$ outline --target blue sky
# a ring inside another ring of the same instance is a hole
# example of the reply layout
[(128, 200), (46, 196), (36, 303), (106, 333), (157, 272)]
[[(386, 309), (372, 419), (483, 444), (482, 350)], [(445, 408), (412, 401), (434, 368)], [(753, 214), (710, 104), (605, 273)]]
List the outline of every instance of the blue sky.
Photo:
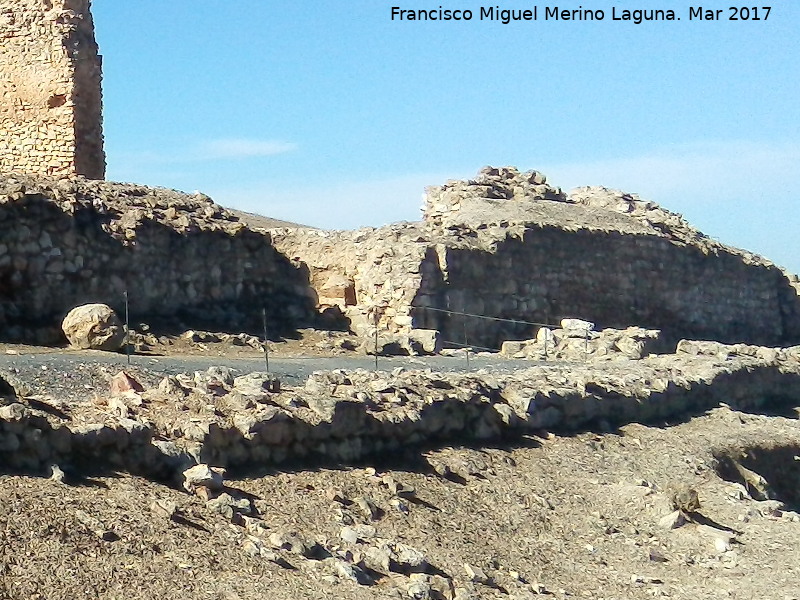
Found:
[[(556, 3), (507, 2), (498, 6), (511, 9), (553, 6), (605, 10), (604, 21), (546, 21), (503, 23), (478, 20), (481, 3), (458, 0), (429, 3), (372, 0), (275, 2), (267, 0), (223, 2), (176, 0), (93, 0), (93, 12), (104, 65), (104, 109), (108, 178), (208, 193), (220, 204), (321, 227), (346, 228), (417, 219), (424, 187), (474, 175), (485, 164), (543, 170), (551, 182), (567, 190), (579, 185), (603, 185), (631, 191), (680, 213), (709, 235), (768, 257), (793, 272), (800, 272), (800, 2), (780, 0), (765, 21), (729, 21), (728, 3), (702, 4), (704, 8), (723, 9), (721, 21), (689, 21), (690, 2), (663, 1)], [(391, 7), (469, 9), (476, 13), (471, 22), (392, 22)], [(611, 20), (613, 8), (672, 8), (681, 21), (633, 23)]]

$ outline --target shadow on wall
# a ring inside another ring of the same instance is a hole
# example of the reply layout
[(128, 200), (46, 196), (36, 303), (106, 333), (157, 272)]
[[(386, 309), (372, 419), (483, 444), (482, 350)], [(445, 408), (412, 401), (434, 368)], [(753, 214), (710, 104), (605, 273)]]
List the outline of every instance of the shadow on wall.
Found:
[(41, 195), (26, 195), (22, 200), (3, 206), (0, 215), (0, 340), (45, 344), (63, 342), (59, 323), (72, 307), (85, 303), (102, 301), (124, 315), (124, 295), (127, 290), (132, 320), (152, 320), (179, 327), (259, 333), (263, 331), (262, 312), (266, 310), (270, 332), (288, 335), (298, 327), (311, 325), (315, 318), (307, 270), (294, 265), (274, 248), (268, 235), (244, 229), (232, 234), (221, 231), (196, 229), (183, 233), (156, 221), (144, 221), (136, 227), (134, 238), (122, 240), (106, 231), (111, 216), (86, 207), (70, 215)]
[[(598, 328), (637, 326), (662, 330), (666, 339), (706, 339), (729, 343), (747, 343), (772, 346), (800, 343), (800, 297), (783, 272), (775, 266), (745, 263), (740, 256), (731, 253), (707, 254), (690, 246), (680, 246), (664, 238), (582, 230), (570, 232), (554, 227), (529, 228), (522, 239), (506, 239), (491, 251), (448, 247), (429, 248), (422, 268), (423, 280), (414, 302), (414, 326), (441, 330), (444, 339), (490, 348), (499, 348), (503, 341), (534, 337), (537, 325), (507, 322), (502, 319), (557, 325), (561, 319), (575, 317), (595, 322)], [(443, 310), (496, 318), (496, 320), (439, 312)]]

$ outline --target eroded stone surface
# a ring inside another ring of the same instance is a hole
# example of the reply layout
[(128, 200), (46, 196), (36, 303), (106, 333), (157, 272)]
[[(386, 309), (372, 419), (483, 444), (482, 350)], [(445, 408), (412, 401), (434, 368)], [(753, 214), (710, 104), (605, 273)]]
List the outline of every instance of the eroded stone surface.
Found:
[[(663, 331), (665, 336), (675, 341), (682, 337), (775, 345), (800, 341), (800, 303), (797, 280), (760, 256), (724, 245), (692, 228), (683, 218), (637, 196), (604, 188), (580, 188), (568, 195), (544, 183), (544, 177), (535, 171), (521, 173), (516, 169), (486, 167), (474, 179), (428, 188), (423, 221), (341, 232), (282, 229), (273, 231), (273, 239), (281, 251), (307, 268), (320, 305), (335, 305), (350, 319), (352, 328), (366, 337), (377, 327), (385, 336), (406, 335), (414, 328), (439, 330), (443, 342), (499, 349), (503, 341), (533, 338), (539, 326), (557, 327), (563, 317), (576, 317), (597, 323), (600, 328), (636, 326)], [(338, 298), (331, 298), (331, 281), (352, 282), (352, 289), (338, 286)]]
[(123, 345), (125, 338), (125, 333), (123, 325), (116, 313), (108, 305), (96, 303), (79, 306), (71, 310), (64, 319), (62, 323), (62, 330), (72, 346), (81, 349), (92, 349), (112, 351), (118, 350)]
[(0, 6), (0, 128), (3, 132), (0, 142), (0, 172), (17, 172), (64, 177), (79, 175), (94, 179), (103, 179), (105, 171), (101, 108), (101, 60), (95, 40), (89, 0), (46, 2), (39, 0), (1, 0)]

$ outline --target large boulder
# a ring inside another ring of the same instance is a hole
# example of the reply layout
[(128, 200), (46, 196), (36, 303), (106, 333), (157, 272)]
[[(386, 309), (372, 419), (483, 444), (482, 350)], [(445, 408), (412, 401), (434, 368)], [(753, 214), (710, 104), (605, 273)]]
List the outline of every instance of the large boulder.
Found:
[(95, 349), (109, 351), (119, 350), (125, 342), (125, 331), (122, 323), (114, 311), (108, 306), (104, 304), (86, 304), (72, 309), (62, 321), (62, 330), (72, 346), (83, 349)]

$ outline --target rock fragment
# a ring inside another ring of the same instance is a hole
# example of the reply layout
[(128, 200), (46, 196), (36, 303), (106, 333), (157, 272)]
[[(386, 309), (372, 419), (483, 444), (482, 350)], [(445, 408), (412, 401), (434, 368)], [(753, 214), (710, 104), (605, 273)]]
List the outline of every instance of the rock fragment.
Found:
[(203, 487), (213, 491), (219, 491), (223, 489), (224, 485), (224, 469), (216, 467), (211, 467), (205, 464), (198, 464), (184, 471), (183, 474), (184, 481), (183, 486), (188, 492), (193, 492), (198, 488)]
[(115, 351), (121, 348), (125, 340), (125, 331), (122, 323), (112, 308), (105, 304), (96, 303), (83, 305), (73, 308), (66, 316), (62, 322), (62, 330), (72, 346), (81, 349), (92, 349), (110, 351)]

